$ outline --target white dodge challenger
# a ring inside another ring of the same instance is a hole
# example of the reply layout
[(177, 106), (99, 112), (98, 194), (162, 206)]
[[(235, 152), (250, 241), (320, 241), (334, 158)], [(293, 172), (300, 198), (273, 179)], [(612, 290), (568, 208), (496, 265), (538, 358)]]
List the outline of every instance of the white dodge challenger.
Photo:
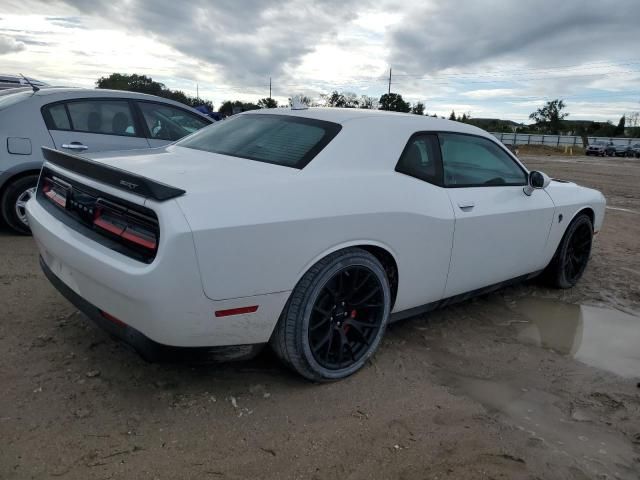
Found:
[(36, 196), (27, 204), (28, 220), (41, 255), (41, 265), (47, 277), (79, 310), (150, 358), (172, 347), (234, 347), (236, 352), (251, 353), (268, 343), (286, 364), (309, 380), (324, 381), (339, 379), (356, 372), (377, 349), (388, 323), (540, 274), (556, 287), (569, 288), (579, 280), (589, 259), (593, 236), (602, 225), (606, 200), (600, 192), (530, 171), (490, 134), (466, 124), (415, 115), (365, 110), (316, 108), (299, 110), (264, 110), (248, 112), (198, 131), (170, 146), (154, 150), (96, 155), (91, 159), (46, 148)]

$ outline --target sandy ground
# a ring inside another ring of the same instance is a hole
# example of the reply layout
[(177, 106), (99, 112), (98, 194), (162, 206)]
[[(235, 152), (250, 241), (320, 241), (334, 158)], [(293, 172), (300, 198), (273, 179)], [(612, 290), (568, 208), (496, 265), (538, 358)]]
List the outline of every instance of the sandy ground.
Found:
[(47, 282), (39, 270), (34, 241), (0, 230), (0, 479), (46, 478), (227, 479), (253, 478), (322, 479), (327, 478), (474, 479), (478, 478), (535, 479), (640, 478), (640, 397), (638, 360), (640, 341), (640, 160), (523, 156), (526, 164), (554, 176), (601, 189), (610, 201), (604, 228), (597, 238), (591, 262), (580, 285), (569, 291), (552, 291), (531, 282), (393, 325), (373, 361), (361, 372), (342, 382), (325, 385), (308, 384), (281, 367), (268, 351), (248, 362), (219, 365), (148, 364), (80, 316)]

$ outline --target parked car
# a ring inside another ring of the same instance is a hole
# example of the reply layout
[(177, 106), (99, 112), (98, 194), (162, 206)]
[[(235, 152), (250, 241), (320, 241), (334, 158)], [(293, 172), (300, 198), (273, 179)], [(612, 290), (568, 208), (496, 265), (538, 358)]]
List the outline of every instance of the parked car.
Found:
[(25, 77), (14, 75), (0, 74), (0, 91), (2, 90), (18, 88), (24, 87), (26, 86), (30, 88), (30, 84), (40, 88), (50, 86), (43, 82), (29, 77)]
[(613, 142), (609, 141), (596, 141), (589, 145), (588, 145), (585, 151), (585, 155), (589, 156), (590, 155), (604, 156), (606, 155), (610, 156), (614, 154), (615, 148)]
[(358, 371), (378, 347), (388, 322), (412, 316), (543, 272), (552, 286), (566, 289), (576, 284), (588, 263), (593, 234), (601, 228), (606, 201), (600, 192), (530, 171), (489, 133), (464, 123), (408, 114), (332, 108), (296, 110), (261, 110), (242, 113), (159, 150), (101, 154), (91, 159), (47, 147), (37, 194), (26, 206), (46, 277), (79, 309), (151, 359), (171, 346), (199, 347), (245, 346), (247, 354), (269, 343), (286, 364), (305, 377), (317, 381), (337, 380)]
[(36, 92), (29, 88), (22, 88), (15, 91), (7, 90), (0, 93), (0, 210), (2, 218), (14, 231), (25, 234), (29, 232), (25, 208), (26, 202), (34, 192), (38, 176), (43, 160), (41, 146), (53, 147), (64, 151), (88, 153), (112, 150), (147, 149), (166, 145), (212, 123), (211, 119), (180, 103), (149, 95), (122, 91), (70, 88), (43, 88)]
[(637, 143), (630, 146), (632, 155), (636, 157), (636, 158), (640, 158), (640, 143)]
[(622, 145), (618, 144), (614, 146), (614, 155), (617, 157), (624, 157), (633, 156), (633, 152), (631, 146), (629, 145)]

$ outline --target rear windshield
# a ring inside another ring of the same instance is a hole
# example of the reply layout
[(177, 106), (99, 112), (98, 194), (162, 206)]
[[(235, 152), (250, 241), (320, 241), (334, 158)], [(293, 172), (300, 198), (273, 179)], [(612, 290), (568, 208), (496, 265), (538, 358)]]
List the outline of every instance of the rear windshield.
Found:
[(178, 142), (177, 145), (184, 147), (301, 169), (309, 163), (337, 134), (341, 128), (340, 124), (313, 119), (274, 114), (246, 114), (218, 122)]

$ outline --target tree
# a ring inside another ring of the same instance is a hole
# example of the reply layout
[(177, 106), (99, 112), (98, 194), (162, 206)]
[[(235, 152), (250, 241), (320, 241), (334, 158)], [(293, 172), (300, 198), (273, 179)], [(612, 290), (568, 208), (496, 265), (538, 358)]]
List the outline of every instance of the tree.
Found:
[(346, 92), (340, 93), (335, 90), (330, 94), (324, 94), (320, 96), (325, 100), (327, 106), (331, 107), (344, 108), (357, 108), (359, 104), (359, 100), (356, 94), (351, 92)]
[(375, 98), (370, 96), (362, 95), (359, 102), (359, 108), (364, 109), (378, 109), (378, 100)]
[(425, 105), (421, 102), (417, 102), (417, 103), (413, 105), (411, 109), (411, 113), (419, 115), (424, 115), (425, 109)]
[(563, 100), (557, 99), (548, 102), (545, 106), (530, 114), (529, 118), (535, 121), (537, 125), (543, 132), (553, 134), (558, 134), (560, 130), (561, 121), (569, 115), (568, 113), (562, 113), (562, 111), (566, 106)]
[(250, 102), (246, 103), (236, 100), (237, 101), (226, 101), (222, 103), (218, 111), (224, 116), (229, 116), (238, 113), (251, 110), (255, 110), (261, 108), (255, 104)]
[(262, 109), (263, 108), (276, 108), (278, 107), (278, 103), (276, 100), (269, 97), (265, 97), (265, 98), (260, 99), (257, 104), (258, 107)]
[(132, 91), (154, 95), (161, 95), (166, 88), (164, 84), (155, 81), (145, 75), (113, 73), (107, 77), (102, 77), (97, 80), (96, 84), (97, 88), (104, 89), (108, 89)]
[(457, 120), (456, 117), (455, 112), (453, 109), (448, 119), (451, 120), (455, 121)]
[(201, 99), (196, 97), (192, 97), (179, 90), (173, 90), (169, 89), (162, 83), (154, 81), (152, 78), (145, 75), (113, 73), (107, 77), (101, 77), (95, 82), (98, 89), (106, 89), (123, 90), (144, 93), (158, 96), (176, 101), (192, 107), (204, 105), (211, 111), (213, 111), (213, 105), (211, 101)]
[(465, 113), (464, 112), (461, 118), (459, 118), (459, 121), (463, 123), (468, 123), (471, 117)]
[(293, 98), (296, 98), (297, 101), (302, 104), (308, 106), (312, 106), (313, 102), (311, 98), (305, 95), (301, 94), (289, 98), (288, 101), (290, 107), (293, 106)]
[(396, 93), (391, 93), (389, 94), (384, 94), (380, 97), (379, 104), (379, 109), (386, 110), (409, 113), (411, 109), (410, 103), (404, 101), (401, 95)]
[(614, 136), (618, 137), (623, 136), (624, 136), (625, 132), (626, 117), (624, 114), (620, 119), (618, 124), (614, 132)]

